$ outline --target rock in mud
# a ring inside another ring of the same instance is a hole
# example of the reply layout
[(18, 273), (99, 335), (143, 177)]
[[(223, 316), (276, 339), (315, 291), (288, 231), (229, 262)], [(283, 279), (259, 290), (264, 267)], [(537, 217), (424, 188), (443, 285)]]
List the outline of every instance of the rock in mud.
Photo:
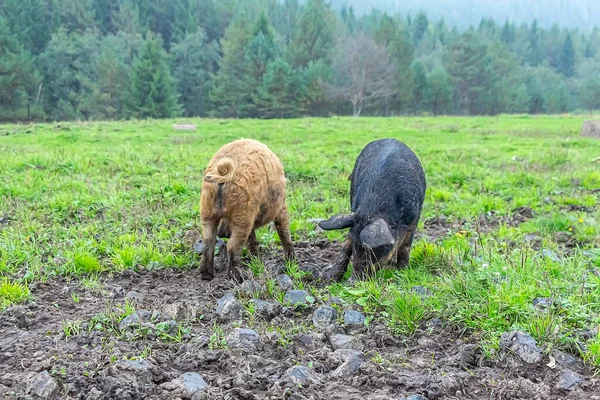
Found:
[(285, 372), (288, 378), (292, 383), (296, 384), (319, 383), (318, 378), (314, 374), (312, 370), (307, 367), (303, 365), (299, 365), (292, 367)]
[(347, 309), (344, 314), (344, 326), (351, 330), (357, 330), (365, 328), (365, 315), (361, 312), (351, 309)]
[(312, 336), (307, 334), (302, 334), (302, 333), (294, 336), (294, 341), (300, 345), (309, 348), (313, 346), (314, 345), (314, 341)]
[(135, 303), (136, 304), (140, 304), (142, 303), (144, 299), (144, 295), (138, 292), (134, 291), (131, 291), (126, 294), (126, 299), (127, 299)]
[(407, 397), (401, 397), (400, 400), (428, 400), (427, 398), (421, 395), (416, 394), (414, 395), (410, 395)]
[(263, 291), (263, 287), (259, 282), (252, 280), (248, 280), (243, 282), (240, 288), (241, 292), (247, 296), (251, 297), (259, 294)]
[(577, 387), (584, 380), (581, 376), (576, 373), (572, 371), (567, 369), (559, 377), (556, 385), (557, 389), (566, 390), (571, 390)]
[(467, 344), (460, 350), (459, 355), (459, 365), (464, 369), (468, 369), (477, 365), (479, 359), (481, 355), (481, 351), (479, 347), (473, 344)]
[(327, 306), (321, 306), (315, 311), (312, 318), (313, 324), (317, 329), (323, 329), (332, 324), (336, 321), (337, 317), (337, 313), (335, 309), (331, 307)]
[(126, 330), (129, 328), (135, 328), (139, 327), (142, 321), (138, 313), (136, 312), (135, 312), (122, 319), (119, 324), (119, 329), (122, 331)]
[(334, 352), (330, 357), (343, 361), (335, 370), (331, 372), (330, 376), (333, 377), (345, 378), (354, 375), (360, 368), (365, 361), (364, 357), (361, 352), (351, 349), (339, 349)]
[(330, 336), (330, 342), (334, 350), (343, 349), (350, 349), (360, 351), (364, 349), (363, 343), (357, 338), (353, 336), (340, 334), (335, 334)]
[(529, 335), (519, 331), (503, 333), (500, 340), (501, 347), (510, 350), (518, 356), (525, 362), (529, 364), (536, 364), (542, 361), (542, 352), (538, 347), (536, 341)]
[(431, 292), (426, 288), (422, 286), (415, 286), (411, 288), (411, 292), (419, 296), (424, 299), (429, 297), (431, 296)]
[(227, 322), (233, 321), (241, 318), (242, 314), (242, 308), (241, 304), (237, 301), (233, 293), (227, 293), (220, 299), (217, 302), (216, 314), (217, 314), (220, 321)]
[(141, 384), (150, 384), (152, 381), (152, 374), (150, 370), (150, 363), (146, 360), (121, 360), (116, 365), (116, 371), (113, 375), (123, 382), (137, 382)]
[(547, 309), (552, 306), (552, 299), (548, 298), (536, 298), (532, 300), (532, 305), (537, 308), (542, 310)]
[(245, 351), (250, 352), (254, 350), (258, 347), (260, 340), (260, 336), (256, 331), (249, 329), (238, 328), (233, 330), (233, 332), (228, 335), (227, 340), (229, 347), (236, 349), (240, 349)]
[(163, 384), (162, 387), (167, 390), (171, 391), (170, 395), (174, 397), (178, 396), (183, 398), (190, 399), (198, 392), (203, 391), (208, 388), (208, 384), (205, 381), (202, 376), (194, 372), (186, 372), (176, 379), (170, 382)]
[(58, 385), (52, 376), (46, 371), (42, 371), (42, 372), (34, 375), (28, 380), (27, 385), (27, 392), (43, 399), (47, 399), (51, 397), (58, 389)]
[(170, 318), (176, 320), (192, 320), (196, 318), (196, 311), (194, 307), (184, 302), (178, 302), (173, 304), (172, 304), (167, 307), (164, 314)]
[(278, 316), (282, 311), (282, 307), (280, 303), (276, 302), (267, 301), (258, 299), (253, 299), (252, 302), (255, 307), (255, 312), (257, 316), (269, 321)]
[(578, 367), (580, 366), (580, 362), (578, 359), (571, 355), (566, 353), (559, 350), (553, 350), (552, 355), (555, 359), (557, 363), (563, 367), (567, 368)]
[(548, 258), (555, 262), (559, 262), (560, 260), (560, 259), (557, 254), (553, 251), (548, 249), (545, 249), (541, 252), (543, 256)]
[(286, 291), (292, 289), (293, 285), (293, 281), (292, 280), (288, 275), (282, 274), (280, 275), (279, 275), (275, 278), (278, 286), (281, 290)]
[(294, 306), (302, 305), (306, 304), (309, 295), (307, 291), (303, 290), (289, 290), (284, 297), (284, 304)]

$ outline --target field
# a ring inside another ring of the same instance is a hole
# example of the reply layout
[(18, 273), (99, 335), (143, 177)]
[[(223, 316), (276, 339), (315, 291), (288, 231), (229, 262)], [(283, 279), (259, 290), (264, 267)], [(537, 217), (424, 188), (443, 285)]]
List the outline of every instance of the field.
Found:
[[(427, 399), (600, 398), (600, 383), (594, 374), (600, 367), (600, 141), (579, 137), (582, 117), (501, 117), (495, 118), (308, 119), (279, 121), (195, 120), (198, 131), (173, 131), (173, 121), (56, 124), (0, 127), (0, 395), (36, 394), (43, 386), (51, 398), (192, 398), (396, 399), (415, 394)], [(200, 280), (194, 244), (199, 237), (199, 198), (203, 170), (218, 147), (241, 137), (261, 140), (281, 157), (288, 180), (288, 203), (299, 261), (285, 264), (273, 228), (260, 230), (261, 258), (244, 259), (260, 287), (235, 287), (220, 274), (211, 284)], [(399, 271), (383, 270), (367, 282), (324, 284), (312, 276), (334, 258), (345, 232), (324, 233), (316, 229), (314, 220), (349, 211), (349, 175), (359, 151), (371, 140), (383, 137), (397, 137), (418, 153), (427, 174), (428, 192), (409, 268)], [(279, 310), (287, 289), (273, 278), (282, 271), (292, 278), (294, 289), (308, 291), (304, 304)], [(228, 291), (235, 291), (244, 315), (226, 322), (215, 311), (216, 302)], [(325, 303), (337, 311), (337, 326), (313, 327), (313, 312)], [(241, 327), (255, 330), (261, 337), (243, 356), (234, 332)], [(210, 386), (204, 390), (188, 389), (179, 376), (187, 372), (198, 372)], [(332, 349), (332, 337), (340, 333), (350, 334), (356, 354)], [(366, 315), (364, 326), (344, 324), (344, 311), (350, 307)], [(277, 311), (265, 318), (253, 298), (268, 300)], [(500, 340), (503, 333), (518, 331), (531, 336), (518, 336), (515, 342)], [(310, 376), (289, 377), (303, 364)], [(526, 361), (522, 349), (536, 359)], [(350, 368), (358, 357), (360, 368)]]

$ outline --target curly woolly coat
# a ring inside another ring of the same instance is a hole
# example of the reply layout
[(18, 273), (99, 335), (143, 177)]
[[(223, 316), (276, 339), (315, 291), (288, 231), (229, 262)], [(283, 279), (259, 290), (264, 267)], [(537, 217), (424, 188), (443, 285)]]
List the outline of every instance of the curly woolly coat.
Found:
[(276, 155), (266, 145), (254, 140), (244, 139), (232, 142), (222, 147), (211, 160), (204, 174), (201, 197), (201, 217), (203, 226), (204, 252), (201, 268), (203, 278), (211, 280), (214, 275), (214, 251), (217, 235), (230, 238), (227, 244), (228, 260), (228, 276), (240, 280), (239, 264), (242, 246), (247, 242), (251, 253), (256, 254), (258, 247), (255, 230), (273, 221), (287, 257), (293, 257), (294, 252), (289, 229), (289, 219), (286, 203), (286, 181), (282, 164)]

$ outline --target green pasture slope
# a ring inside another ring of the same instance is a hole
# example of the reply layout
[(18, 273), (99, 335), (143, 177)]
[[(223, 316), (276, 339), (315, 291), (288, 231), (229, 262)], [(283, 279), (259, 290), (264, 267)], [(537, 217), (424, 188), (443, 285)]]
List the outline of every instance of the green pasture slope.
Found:
[[(292, 219), (291, 230), (296, 241), (323, 237), (307, 219), (325, 217), (349, 209), (349, 173), (361, 148), (374, 138), (395, 137), (407, 143), (421, 158), (428, 178), (428, 193), (420, 227), (424, 235), (414, 245), (410, 269), (395, 272), (383, 271), (375, 279), (348, 287), (336, 283), (327, 290), (312, 290), (320, 298), (334, 294), (359, 303), (369, 315), (383, 320), (398, 334), (409, 334), (424, 320), (435, 317), (463, 326), (480, 337), (486, 351), (493, 354), (501, 332), (517, 328), (527, 331), (545, 346), (565, 348), (581, 353), (587, 363), (600, 366), (600, 337), (581, 339), (580, 333), (597, 327), (600, 320), (600, 161), (600, 141), (579, 137), (583, 117), (504, 117), (492, 118), (345, 118), (286, 120), (192, 120), (199, 126), (195, 132), (173, 131), (171, 121), (54, 124), (27, 126), (0, 126), (0, 308), (31, 299), (27, 284), (59, 275), (77, 280), (86, 287), (100, 286), (110, 273), (132, 268), (189, 268), (198, 264), (195, 255), (182, 244), (184, 232), (199, 226), (199, 194), (202, 172), (213, 153), (223, 144), (242, 137), (258, 139), (272, 148), (282, 159), (289, 182), (288, 202)], [(258, 236), (264, 245), (276, 246), (276, 234), (265, 227)], [(530, 206), (534, 217), (524, 221), (515, 221), (515, 209)], [(532, 305), (533, 298), (551, 298), (554, 304), (544, 312)], [(432, 295), (423, 299), (411, 289), (415, 286), (425, 286)], [(437, 233), (432, 219), (450, 229), (450, 233)], [(330, 240), (341, 240), (343, 232), (327, 233)]]

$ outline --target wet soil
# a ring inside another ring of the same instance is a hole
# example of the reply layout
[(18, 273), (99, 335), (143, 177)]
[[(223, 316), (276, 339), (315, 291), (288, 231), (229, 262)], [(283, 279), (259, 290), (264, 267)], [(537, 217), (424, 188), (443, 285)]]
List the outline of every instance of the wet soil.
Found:
[[(216, 301), (229, 291), (237, 292), (235, 286), (220, 273), (212, 282), (202, 281), (197, 270), (178, 271), (157, 270), (126, 273), (105, 277), (100, 289), (87, 289), (72, 280), (56, 279), (31, 286), (35, 302), (12, 307), (0, 315), (0, 398), (30, 399), (41, 393), (53, 399), (358, 399), (401, 399), (414, 394), (416, 399), (600, 399), (600, 382), (575, 358), (567, 368), (577, 373), (584, 380), (568, 390), (557, 388), (565, 368), (545, 355), (540, 363), (527, 364), (511, 354), (500, 354), (490, 359), (483, 358), (477, 347), (479, 339), (454, 326), (447, 326), (437, 319), (428, 321), (410, 338), (393, 336), (380, 323), (372, 322), (367, 331), (348, 331), (342, 325), (322, 332), (312, 326), (312, 315), (320, 302), (297, 310), (285, 308), (270, 321), (262, 321), (245, 313), (242, 317), (229, 322), (220, 321), (215, 311)], [(166, 339), (152, 334), (140, 335), (118, 327), (121, 317), (113, 320), (127, 301), (134, 303), (139, 314), (145, 309), (162, 321), (172, 318), (163, 316), (177, 303), (182, 311), (174, 317), (183, 329)], [(334, 353), (330, 339), (333, 333), (346, 333), (358, 339), (365, 359), (357, 371), (331, 375), (343, 363)], [(340, 245), (298, 243), (297, 250), (301, 265), (321, 265), (333, 259)], [(237, 328), (252, 328), (261, 336), (256, 346), (247, 351), (222, 347), (220, 339)], [(209, 387), (193, 392), (179, 389), (174, 383), (185, 373), (198, 373)], [(302, 364), (310, 370), (311, 378), (301, 384), (289, 377), (288, 369)], [(57, 386), (45, 392), (32, 384), (42, 371), (49, 372)], [(277, 272), (281, 263), (276, 257), (266, 262)], [(90, 321), (100, 321), (99, 315), (105, 315), (103, 329)], [(66, 333), (67, 322), (80, 328)]]

